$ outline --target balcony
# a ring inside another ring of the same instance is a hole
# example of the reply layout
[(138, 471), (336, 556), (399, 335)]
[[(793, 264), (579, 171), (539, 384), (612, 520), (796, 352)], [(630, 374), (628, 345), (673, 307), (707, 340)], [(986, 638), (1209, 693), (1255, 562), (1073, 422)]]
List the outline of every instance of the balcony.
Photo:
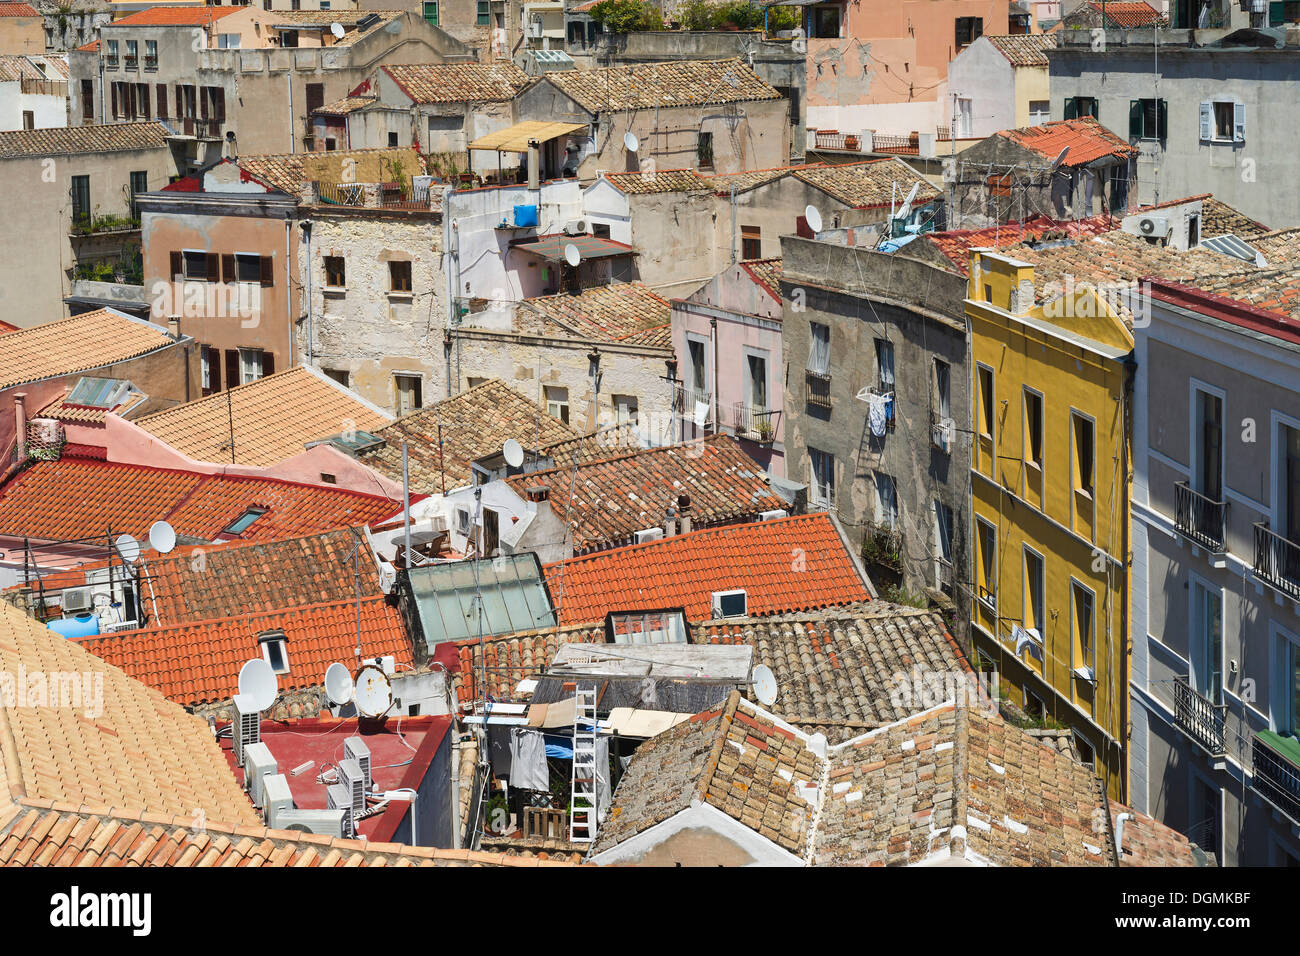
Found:
[[(712, 395), (707, 391), (689, 387), (677, 381), (674, 385), (673, 398), (673, 412), (703, 427), (710, 426), (712, 418)], [(706, 406), (703, 420), (697, 422), (696, 411), (701, 404)]]
[(117, 70), (119, 65), (119, 60), (117, 56), (110, 55), (105, 57), (105, 70)]
[(939, 415), (935, 412), (931, 412), (930, 425), (930, 440), (932, 446), (947, 454), (951, 454), (956, 430), (954, 418)]
[(1287, 738), (1269, 731), (1264, 731), (1254, 735), (1252, 751), (1252, 786), (1266, 801), (1289, 818), (1295, 824), (1300, 825), (1300, 744), (1293, 738)]
[(863, 544), (862, 555), (865, 562), (896, 572), (902, 572), (902, 559), (903, 545), (901, 532), (895, 526), (871, 524), (867, 527)]
[(1180, 481), (1175, 484), (1175, 526), (1178, 531), (1194, 543), (1214, 553), (1221, 553), (1224, 549), (1224, 537), (1226, 502), (1214, 500), (1192, 489), (1188, 481)]
[(1300, 601), (1300, 545), (1270, 530), (1267, 522), (1254, 524), (1255, 553), (1253, 567), (1256, 576), (1285, 596), (1296, 601)]
[(770, 444), (774, 442), (781, 413), (762, 406), (754, 406), (735, 402), (733, 417), (735, 432), (738, 437), (762, 444)]
[(156, 121), (161, 123), (168, 129), (169, 137), (202, 140), (222, 140), (221, 121), (191, 117), (182, 118), (160, 118)]
[(832, 408), (832, 403), (830, 391), (831, 377), (828, 373), (818, 372), (811, 370), (806, 370), (806, 388), (805, 399), (807, 405), (828, 409)]
[(431, 200), (441, 201), (441, 192), (430, 188), (431, 177), (418, 176), (407, 182), (342, 183), (318, 182), (310, 183), (313, 204), (354, 207), (418, 210), (427, 211), (431, 209)]
[(1215, 704), (1192, 687), (1188, 677), (1182, 676), (1174, 678), (1175, 720), (1180, 729), (1203, 750), (1212, 757), (1219, 758), (1225, 756), (1225, 733), (1227, 706)]
[(814, 130), (814, 148), (818, 150), (826, 150), (852, 152), (858, 152), (861, 148), (863, 138), (857, 134), (840, 132), (836, 130)]
[(158, 57), (155, 55), (146, 55), (144, 58), (144, 70), (151, 72), (156, 72), (158, 68)]
[(939, 590), (949, 595), (954, 595), (956, 581), (955, 568), (952, 562), (942, 557), (936, 557), (936, 565), (935, 586)]
[(124, 69), (128, 71), (134, 71), (138, 70), (138, 57), (129, 55), (124, 58)]

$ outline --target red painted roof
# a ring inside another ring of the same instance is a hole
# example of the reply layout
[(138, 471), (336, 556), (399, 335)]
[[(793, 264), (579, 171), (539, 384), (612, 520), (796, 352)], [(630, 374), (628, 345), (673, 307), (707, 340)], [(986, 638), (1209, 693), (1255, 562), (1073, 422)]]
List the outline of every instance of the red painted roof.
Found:
[(1057, 121), (1029, 127), (1002, 131), (998, 134), (1053, 161), (1067, 146), (1069, 150), (1062, 165), (1071, 168), (1082, 166), (1107, 156), (1128, 157), (1137, 155), (1138, 150), (1090, 117)]
[(100, 40), (97, 39), (77, 48), (77, 52), (97, 52), (100, 47)]
[(112, 22), (109, 26), (206, 26), (218, 19), (239, 11), (240, 7), (235, 6), (175, 7), (159, 6), (139, 11)]
[(611, 611), (684, 607), (688, 620), (710, 619), (712, 592), (745, 588), (750, 616), (813, 609), (871, 599), (827, 513), (820, 513), (714, 528), (597, 553), (547, 565), (543, 570), (562, 625), (600, 621)]
[[(238, 692), (238, 674), (245, 661), (261, 655), (257, 634), (279, 628), (286, 634), (289, 673), (279, 676), (280, 692), (318, 687), (328, 666), (337, 660), (354, 667), (358, 633), (356, 600), (352, 600), (190, 623), (158, 629), (117, 632), (113, 635), (79, 639), (80, 646), (185, 707), (226, 700)], [(398, 611), (381, 595), (362, 598), (360, 620), (363, 657), (394, 655), (398, 661), (410, 661), (411, 651)]]
[(17, 2), (0, 2), (0, 17), (36, 17), (40, 15), (37, 10), (28, 4)]
[(2, 320), (0, 320), (0, 335), (9, 332), (17, 331), (18, 327)]
[(127, 532), (142, 541), (153, 521), (168, 520), (180, 536), (212, 541), (252, 506), (268, 509), (239, 536), (244, 540), (267, 540), (368, 523), (391, 515), (400, 509), (400, 503), (381, 496), (274, 479), (224, 475), (205, 475), (175, 470), (63, 457), (60, 461), (34, 463), (0, 489), (0, 533), (55, 541)]
[(1287, 302), (1275, 297), (1268, 300), (1267, 305), (1253, 305), (1224, 295), (1206, 291), (1193, 286), (1160, 279), (1143, 279), (1142, 286), (1154, 299), (1218, 319), (1243, 329), (1265, 334), (1293, 344), (1300, 344), (1300, 320), (1281, 310), (1284, 307), (1295, 307), (1300, 299), (1300, 291), (1287, 289), (1292, 294)]

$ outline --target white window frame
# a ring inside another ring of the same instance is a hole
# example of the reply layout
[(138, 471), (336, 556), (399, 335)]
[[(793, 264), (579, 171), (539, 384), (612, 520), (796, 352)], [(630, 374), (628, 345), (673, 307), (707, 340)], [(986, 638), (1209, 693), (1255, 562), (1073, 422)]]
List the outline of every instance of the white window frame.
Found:
[[(394, 401), (394, 410), (398, 417), (402, 417), (420, 410), (423, 406), (424, 378), (422, 372), (394, 370), (392, 374)], [(402, 380), (414, 380), (418, 382), (420, 387), (419, 404), (415, 404), (407, 411), (402, 411), (403, 404), (402, 399)]]
[[(978, 437), (989, 439), (996, 450), (997, 414), (996, 396), (997, 392), (996, 375), (993, 367), (984, 363), (976, 362), (976, 380), (977, 411), (976, 432)], [(988, 371), (989, 378), (989, 385), (988, 408), (990, 412), (988, 419), (990, 431), (986, 433), (983, 429), (984, 423), (984, 397), (980, 377), (980, 370)]]
[[(1035, 624), (1043, 649), (1042, 659), (1039, 663), (1040, 673), (1045, 673), (1048, 639), (1046, 623), (1046, 592), (1047, 566), (1045, 554), (1027, 544), (1022, 544), (1021, 566), (1022, 574), (1022, 594), (1021, 625), (1024, 626), (1027, 619), (1027, 610), (1034, 604), (1032, 591), (1030, 587), (1029, 565), (1026, 556), (1031, 553), (1038, 561), (1041, 571), (1038, 582), (1040, 599), (1036, 608)], [(1021, 661), (1027, 666), (1032, 666), (1027, 663), (1022, 656)]]
[(1207, 658), (1206, 635), (1204, 625), (1203, 605), (1197, 600), (1198, 590), (1216, 596), (1219, 602), (1219, 653), (1218, 668), (1220, 684), (1220, 700), (1211, 700), (1211, 704), (1222, 704), (1227, 696), (1225, 595), (1224, 589), (1193, 571), (1188, 571), (1188, 654), (1191, 683), (1196, 692), (1209, 699), (1206, 669)]
[[(1097, 667), (1098, 603), (1096, 590), (1083, 580), (1071, 575), (1069, 579), (1070, 592), (1069, 596), (1070, 606), (1070, 656), (1072, 673), (1080, 667), (1087, 666), (1092, 673), (1095, 681), (1097, 677)], [(1088, 641), (1090, 652), (1089, 660), (1083, 661), (1076, 660), (1075, 655), (1076, 650), (1074, 637), (1076, 629), (1077, 612), (1075, 599), (1076, 587), (1086, 591), (1090, 598), (1090, 633)]]
[[(566, 386), (554, 385), (543, 386), (543, 396), (548, 414), (557, 420), (567, 423), (571, 417), (571, 408), (569, 398), (569, 390)], [(553, 397), (552, 392), (563, 392), (563, 398)], [(564, 415), (559, 414), (560, 409), (564, 409)]]
[[(898, 530), (901, 522), (901, 514), (897, 491), (897, 483), (893, 476), (877, 470), (874, 474), (875, 493), (875, 522), (877, 526), (891, 530)], [(892, 499), (892, 517), (886, 508), (885, 501), (886, 496), (882, 492), (882, 482), (890, 488), (889, 495)]]
[(1271, 622), (1269, 655), (1271, 679), (1269, 688), (1268, 714), (1269, 728), (1280, 735), (1300, 737), (1300, 713), (1296, 713), (1294, 690), (1291, 685), (1293, 678), (1291, 655), (1300, 656), (1300, 635), (1275, 622)]
[[(1236, 96), (1225, 96), (1200, 102), (1200, 142), (1215, 144), (1236, 144), (1245, 142), (1245, 105)], [(1233, 111), (1232, 136), (1224, 137), (1219, 134), (1218, 113), (1218, 106), (1231, 106)]]
[[(956, 579), (955, 549), (956, 541), (955, 534), (956, 510), (936, 497), (933, 501), (931, 510), (934, 535), (934, 547), (933, 560), (936, 583), (940, 580), (941, 570), (945, 562), (952, 568), (954, 580)], [(940, 519), (941, 509), (946, 509), (949, 513), (949, 526), (948, 553), (946, 558), (943, 553), (943, 546), (942, 523)]]
[[(238, 347), (239, 359), (240, 385), (250, 384), (264, 377), (265, 373), (265, 365), (264, 361), (265, 351), (259, 348)], [(255, 355), (257, 360), (256, 375), (249, 375), (252, 370), (251, 361)]]
[[(809, 473), (810, 505), (815, 505), (819, 510), (833, 511), (835, 506), (835, 456), (831, 453), (816, 448), (808, 445), (809, 461)], [(817, 472), (817, 456), (821, 456), (825, 465), (827, 465), (828, 478), (824, 485), (819, 479)]]
[[(290, 673), (291, 668), (286, 636), (264, 639), (258, 638), (263, 658), (276, 675), (282, 675)], [(279, 655), (283, 664), (282, 668), (277, 668), (270, 649), (271, 644), (281, 645)]]

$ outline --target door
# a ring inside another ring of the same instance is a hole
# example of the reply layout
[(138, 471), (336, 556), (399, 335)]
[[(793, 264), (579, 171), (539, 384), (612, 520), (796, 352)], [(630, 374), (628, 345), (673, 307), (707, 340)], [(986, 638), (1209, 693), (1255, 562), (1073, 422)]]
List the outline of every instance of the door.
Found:
[(483, 508), (483, 557), (491, 557), (495, 555), (499, 547), (499, 519), (498, 512), (489, 508)]
[(759, 414), (767, 409), (767, 394), (766, 359), (760, 356), (751, 355), (747, 357), (750, 382), (750, 401), (754, 414)]
[(1194, 604), (1193, 609), (1197, 659), (1196, 690), (1214, 705), (1222, 704), (1223, 688), (1222, 662), (1223, 658), (1222, 615), (1222, 598), (1218, 591), (1194, 581), (1192, 586)]
[(1222, 399), (1207, 392), (1200, 392), (1201, 408), (1202, 446), (1200, 476), (1200, 492), (1211, 501), (1220, 501), (1222, 496)]

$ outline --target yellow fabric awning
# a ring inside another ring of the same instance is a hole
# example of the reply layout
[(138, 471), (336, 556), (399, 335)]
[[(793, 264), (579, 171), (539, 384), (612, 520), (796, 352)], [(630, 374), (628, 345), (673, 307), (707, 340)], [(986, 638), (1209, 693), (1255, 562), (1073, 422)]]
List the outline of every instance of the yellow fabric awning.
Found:
[(544, 142), (585, 129), (587, 124), (577, 124), (541, 121), (525, 121), (495, 132), (487, 134), (471, 142), (468, 148), (472, 150), (490, 150), (502, 152), (527, 152), (529, 141)]

